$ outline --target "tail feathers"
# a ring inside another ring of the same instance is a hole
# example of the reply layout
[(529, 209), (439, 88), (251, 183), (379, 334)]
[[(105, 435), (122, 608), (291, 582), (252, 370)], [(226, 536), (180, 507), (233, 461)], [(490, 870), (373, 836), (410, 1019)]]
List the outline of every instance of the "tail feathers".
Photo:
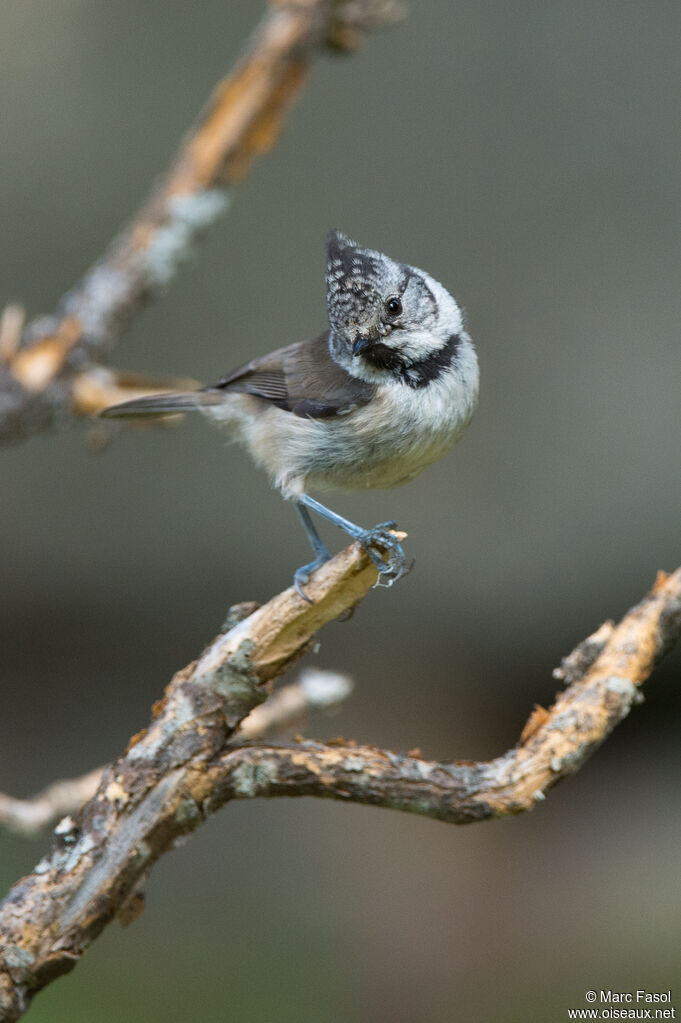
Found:
[(158, 394), (149, 395), (134, 399), (106, 408), (99, 412), (99, 417), (110, 418), (128, 418), (160, 416), (198, 410), (204, 407), (218, 403), (223, 399), (219, 391), (199, 391), (197, 392)]

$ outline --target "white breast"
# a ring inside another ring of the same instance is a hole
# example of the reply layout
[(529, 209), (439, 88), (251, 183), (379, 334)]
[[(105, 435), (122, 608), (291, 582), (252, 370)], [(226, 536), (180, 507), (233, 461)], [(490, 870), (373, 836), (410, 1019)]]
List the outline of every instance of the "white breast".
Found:
[(241, 441), (286, 497), (293, 498), (308, 490), (390, 488), (407, 482), (449, 450), (468, 424), (477, 404), (478, 390), (478, 365), (471, 342), (462, 345), (458, 353), (456, 371), (450, 370), (423, 388), (413, 389), (399, 382), (382, 385), (371, 402), (344, 415), (326, 419), (300, 418), (246, 395), (234, 394), (220, 406), (205, 411), (229, 427), (235, 440)]

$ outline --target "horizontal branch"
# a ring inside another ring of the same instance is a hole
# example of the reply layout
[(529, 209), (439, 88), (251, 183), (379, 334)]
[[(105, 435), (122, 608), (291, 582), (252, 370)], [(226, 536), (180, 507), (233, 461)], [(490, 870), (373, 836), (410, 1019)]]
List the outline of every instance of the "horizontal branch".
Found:
[(132, 739), (125, 754), (106, 771), (97, 792), (75, 820), (68, 818), (56, 829), (52, 850), (31, 875), (16, 884), (0, 908), (0, 1020), (15, 1020), (26, 1010), (35, 991), (73, 967), (102, 928), (116, 916), (128, 923), (141, 908), (140, 888), (155, 860), (228, 801), (242, 798), (313, 795), (408, 811), (459, 824), (515, 814), (532, 808), (558, 780), (575, 772), (640, 698), (638, 688), (681, 634), (681, 568), (668, 577), (661, 572), (651, 592), (616, 625), (606, 623), (565, 659), (555, 675), (567, 685), (549, 710), (535, 708), (516, 747), (490, 762), (438, 762), (343, 742), (245, 742), (236, 729), (252, 709), (266, 698), (269, 681), (288, 667), (322, 625), (351, 608), (377, 580), (376, 568), (357, 547), (350, 547), (317, 572), (309, 586), (311, 606), (289, 589), (258, 610), (245, 606), (235, 609), (234, 617), (243, 619), (215, 640), (195, 662), (174, 676), (148, 730)]
[(670, 576), (660, 573), (652, 591), (616, 625), (609, 622), (579, 645), (554, 672), (554, 677), (567, 685), (548, 710), (536, 706), (525, 726), (517, 746), (490, 762), (437, 762), (356, 744), (307, 742), (233, 747), (225, 749), (209, 768), (205, 789), (211, 792), (209, 807), (212, 811), (231, 799), (282, 796), (320, 796), (402, 810), (457, 824), (514, 815), (532, 809), (558, 781), (576, 772), (641, 698), (639, 688), (665, 653), (681, 638), (681, 568)]
[(273, 0), (246, 52), (231, 75), (219, 83), (198, 122), (183, 143), (172, 164), (135, 217), (113, 242), (106, 253), (64, 298), (54, 316), (38, 318), (17, 334), (17, 308), (11, 305), (0, 319), (0, 443), (15, 442), (72, 414), (89, 415), (92, 411), (92, 387), (82, 402), (83, 388), (73, 390), (73, 381), (95, 359), (103, 358), (142, 305), (168, 285), (182, 262), (192, 253), (195, 240), (229, 207), (229, 190), (245, 179), (253, 160), (273, 147), (283, 124), (284, 116), (300, 90), (313, 59), (325, 49), (353, 50), (368, 32), (401, 16), (398, 0)]

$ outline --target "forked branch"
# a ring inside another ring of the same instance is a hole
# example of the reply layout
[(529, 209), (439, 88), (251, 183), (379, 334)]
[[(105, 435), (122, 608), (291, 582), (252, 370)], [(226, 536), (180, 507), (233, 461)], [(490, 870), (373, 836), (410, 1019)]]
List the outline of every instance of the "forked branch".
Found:
[(90, 943), (115, 916), (128, 923), (142, 907), (141, 887), (154, 862), (226, 802), (239, 798), (316, 795), (413, 812), (457, 824), (516, 814), (533, 807), (557, 781), (575, 772), (639, 699), (639, 687), (681, 633), (681, 568), (668, 577), (661, 572), (651, 592), (616, 625), (607, 623), (575, 649), (555, 674), (566, 686), (549, 710), (535, 708), (516, 747), (490, 763), (437, 762), (344, 742), (269, 742), (245, 739), (249, 713), (267, 699), (271, 682), (292, 664), (323, 625), (354, 607), (376, 581), (376, 569), (362, 551), (353, 545), (317, 571), (308, 589), (315, 602), (311, 606), (289, 589), (257, 610), (245, 605), (234, 609), (234, 626), (217, 637), (197, 660), (176, 674), (157, 706), (149, 728), (134, 737), (122, 757), (105, 771), (97, 792), (75, 819), (68, 817), (55, 830), (52, 849), (31, 875), (18, 882), (0, 908), (0, 1020), (16, 1020), (27, 1010), (34, 993), (75, 965)]
[[(321, 709), (327, 711), (336, 707), (349, 697), (353, 687), (350, 678), (335, 672), (309, 668), (302, 672), (299, 680), (274, 692), (265, 703), (255, 708), (242, 723), (235, 736), (241, 741), (254, 740), (281, 733), (305, 720), (310, 712)], [(95, 795), (106, 768), (100, 767), (78, 777), (58, 780), (33, 797), (21, 799), (0, 792), (0, 828), (27, 837), (37, 836), (66, 816), (76, 814), (84, 803)]]

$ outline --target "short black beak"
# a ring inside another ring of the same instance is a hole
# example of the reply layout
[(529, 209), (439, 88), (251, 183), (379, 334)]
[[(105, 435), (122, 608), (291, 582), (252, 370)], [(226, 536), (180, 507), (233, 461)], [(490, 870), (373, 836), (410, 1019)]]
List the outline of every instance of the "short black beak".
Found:
[(375, 337), (358, 335), (352, 345), (352, 352), (355, 357), (360, 355), (374, 344), (376, 340)]

